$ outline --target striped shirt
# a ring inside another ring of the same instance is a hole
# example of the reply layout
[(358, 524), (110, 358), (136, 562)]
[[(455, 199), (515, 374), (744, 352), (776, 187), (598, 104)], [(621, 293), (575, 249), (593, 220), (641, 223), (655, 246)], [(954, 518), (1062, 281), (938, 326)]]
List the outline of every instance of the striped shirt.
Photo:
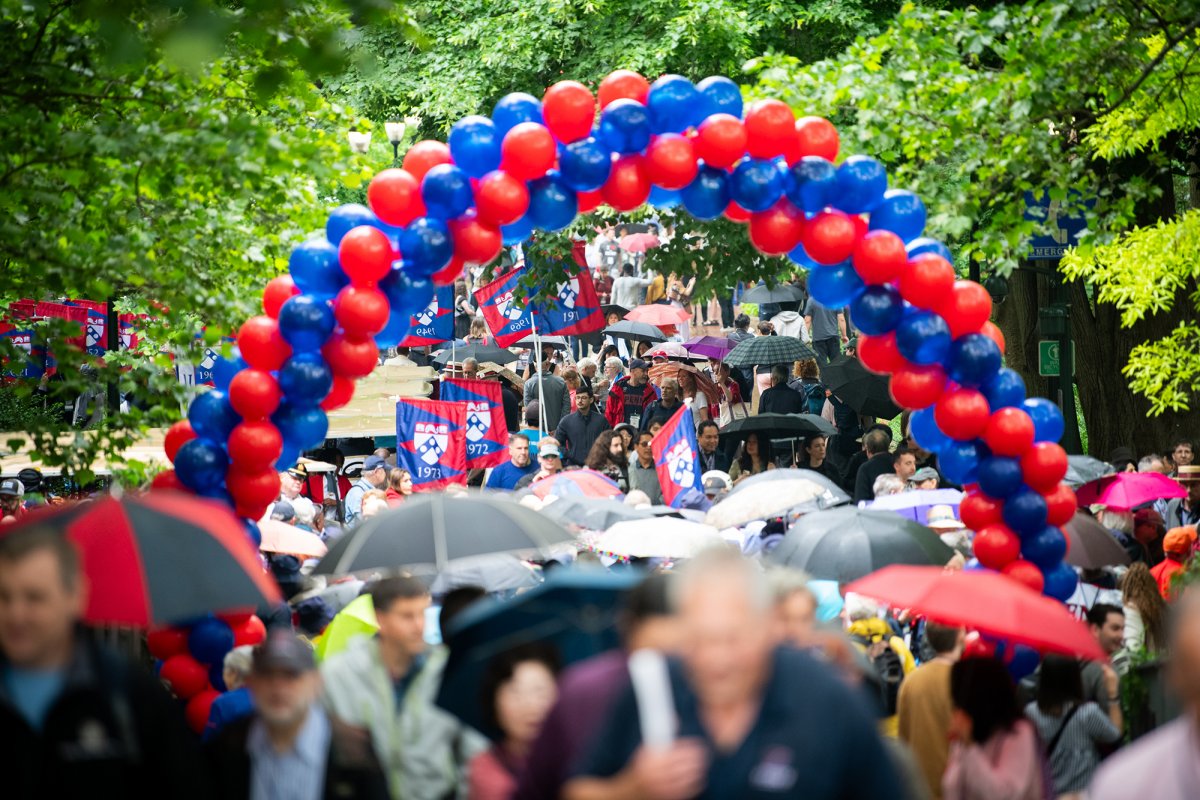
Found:
[(246, 747), (251, 763), (250, 800), (319, 800), (324, 794), (325, 775), (332, 730), (329, 719), (320, 705), (312, 705), (291, 749), (283, 752), (276, 751), (270, 741), (262, 721), (257, 719), (250, 726)]
[[(1110, 744), (1120, 739), (1121, 733), (1094, 702), (1085, 702), (1068, 721), (1053, 752), (1048, 755), (1056, 793), (1062, 794), (1082, 791), (1089, 783), (1100, 759), (1096, 744)], [(1035, 703), (1030, 703), (1025, 710), (1026, 715), (1034, 724), (1042, 741), (1047, 748), (1058, 734), (1071, 707), (1067, 706), (1060, 716), (1051, 716), (1041, 711)]]

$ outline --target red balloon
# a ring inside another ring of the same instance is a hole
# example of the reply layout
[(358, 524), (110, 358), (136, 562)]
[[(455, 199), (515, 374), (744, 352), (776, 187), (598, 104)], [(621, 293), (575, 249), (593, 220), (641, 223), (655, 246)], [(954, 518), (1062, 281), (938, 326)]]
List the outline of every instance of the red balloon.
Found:
[(1064, 483), (1060, 483), (1051, 491), (1043, 493), (1048, 507), (1047, 524), (1054, 526), (1061, 526), (1066, 524), (1072, 519), (1078, 508), (1078, 502), (1074, 491)]
[(173, 469), (171, 470), (165, 470), (155, 475), (150, 484), (152, 490), (163, 490), (189, 492), (192, 491), (184, 486)]
[(252, 615), (240, 625), (232, 626), (234, 637), (234, 646), (256, 645), (265, 640), (266, 634), (265, 626), (261, 619), (256, 616)]
[(280, 402), (282, 394), (275, 377), (267, 371), (260, 369), (249, 369), (237, 373), (230, 382), (228, 398), (234, 410), (246, 420), (265, 419), (275, 412)]
[(851, 217), (840, 211), (822, 211), (807, 222), (802, 238), (805, 250), (817, 263), (828, 265), (838, 264), (851, 257), (857, 242), (857, 229)]
[(556, 83), (545, 92), (542, 101), (542, 112), (546, 126), (559, 141), (569, 143), (589, 136), (594, 120), (596, 108), (596, 101), (588, 88), (579, 82), (566, 80)]
[(751, 217), (751, 212), (742, 207), (735, 202), (731, 201), (724, 212), (724, 216), (729, 220), (740, 223), (745, 223), (749, 221)]
[(617, 99), (630, 99), (644, 104), (648, 96), (650, 85), (646, 78), (635, 72), (628, 70), (618, 70), (611, 73), (601, 81), (598, 91), (599, 102), (601, 110)]
[(945, 434), (955, 440), (970, 440), (982, 435), (988, 423), (990, 411), (986, 397), (975, 389), (957, 388), (943, 394), (936, 402), (934, 415), (937, 426)]
[(994, 323), (989, 320), (984, 323), (981, 333), (994, 341), (999, 348), (1002, 355), (1006, 353), (1006, 339), (1001, 329)]
[(252, 368), (268, 371), (277, 370), (291, 354), (291, 349), (280, 333), (277, 322), (272, 318), (262, 315), (249, 318), (240, 328), (237, 339), (237, 343), (242, 357)]
[(783, 255), (794, 249), (799, 243), (804, 224), (804, 214), (784, 198), (767, 210), (752, 214), (749, 225), (750, 240), (759, 251), (767, 255)]
[[(376, 174), (368, 186), (367, 193), (368, 204), (379, 219), (387, 224), (395, 226), (406, 226), (418, 217), (425, 215), (426, 211), (420, 191), (420, 182), (406, 170), (398, 168), (388, 168)], [(425, 171), (435, 165), (431, 164)]]
[(241, 611), (243, 612), (227, 612), (216, 615), (227, 623), (232, 629), (245, 623), (254, 616), (253, 612)]
[(668, 133), (655, 138), (646, 150), (645, 161), (648, 176), (652, 182), (668, 190), (678, 190), (688, 185), (696, 176), (698, 171), (697, 156), (691, 139), (681, 135)]
[(281, 454), (283, 445), (282, 435), (275, 425), (265, 419), (241, 422), (233, 429), (228, 438), (227, 447), (230, 459), (233, 463), (246, 470), (269, 467)]
[(346, 406), (353, 397), (355, 385), (353, 380), (340, 376), (334, 376), (331, 389), (319, 406), (327, 412)]
[(638, 155), (623, 155), (614, 162), (608, 179), (601, 190), (605, 202), (617, 211), (630, 211), (644, 204), (650, 195), (651, 183), (644, 159)]
[(177, 697), (186, 700), (195, 696), (204, 690), (209, 684), (208, 669), (189, 654), (182, 653), (171, 656), (164, 661), (160, 670), (159, 676)]
[(269, 281), (264, 289), (262, 303), (265, 314), (272, 318), (277, 318), (280, 309), (284, 302), (291, 297), (300, 293), (299, 288), (295, 286), (294, 282), (290, 275), (281, 275)]
[(253, 519), (259, 519), (270, 504), (278, 498), (280, 489), (279, 474), (269, 466), (242, 469), (236, 464), (226, 472), (226, 485), (235, 502), (239, 515)]
[(916, 307), (928, 310), (935, 308), (948, 297), (954, 285), (956, 275), (953, 266), (941, 256), (930, 253), (919, 255), (909, 261), (906, 269), (902, 269), (899, 280), (899, 289), (903, 298)]
[(149, 631), (147, 635), (147, 646), (150, 653), (154, 658), (164, 661), (175, 655), (187, 652), (188, 630), (176, 627), (165, 627)]
[(1021, 458), (1021, 466), (1024, 479), (1027, 484), (1036, 490), (1042, 492), (1050, 491), (1065, 477), (1068, 467), (1068, 460), (1066, 452), (1060, 445), (1050, 442), (1040, 442), (1031, 446)]
[(795, 114), (788, 105), (778, 100), (765, 99), (752, 102), (746, 109), (744, 115), (744, 122), (747, 138), (747, 151), (752, 158), (769, 159), (785, 153), (790, 145), (797, 138)]
[(889, 231), (877, 230), (866, 233), (855, 245), (853, 253), (853, 264), (856, 271), (866, 284), (880, 284), (889, 283), (901, 275), (908, 261), (904, 243), (900, 237)]
[(992, 307), (991, 296), (980, 284), (966, 280), (959, 280), (954, 283), (950, 293), (943, 298), (934, 308), (946, 321), (954, 338), (980, 331), (990, 315)]
[(393, 263), (399, 258), (399, 254), (394, 250), (386, 234), (381, 230), (371, 226), (363, 225), (354, 228), (345, 234), (339, 245), (339, 258), (343, 271), (353, 284), (363, 286), (372, 284), (388, 275)]
[(402, 164), (403, 170), (407, 172), (418, 185), (418, 199), (419, 197), (419, 185), (429, 170), (441, 164), (449, 164), (453, 163), (448, 145), (434, 140), (424, 140), (413, 145), (406, 153)]
[(1024, 585), (1040, 594), (1044, 588), (1044, 576), (1037, 566), (1025, 560), (1019, 559), (1011, 562), (1001, 570), (1002, 574)]
[(994, 454), (1005, 456), (1019, 456), (1026, 452), (1034, 443), (1035, 434), (1033, 421), (1025, 411), (1011, 407), (1005, 407), (994, 412), (989, 419), (982, 438)]
[(529, 194), (524, 182), (501, 170), (495, 170), (484, 175), (479, 181), (475, 194), (477, 215), (480, 220), (496, 226), (511, 224), (519, 219), (526, 213), (529, 203)]
[(390, 304), (386, 294), (373, 286), (364, 287), (348, 286), (342, 289), (335, 299), (333, 307), (335, 317), (344, 330), (355, 335), (374, 335), (386, 327), (390, 314)]
[(795, 126), (799, 139), (799, 153), (801, 157), (808, 156), (818, 156), (833, 162), (836, 158), (839, 148), (839, 137), (836, 127), (825, 118), (813, 116), (807, 116), (796, 121)]
[(912, 365), (901, 355), (898, 349), (895, 332), (879, 336), (868, 336), (860, 334), (857, 338), (857, 353), (860, 360), (867, 369), (878, 374), (889, 374)]
[(203, 733), (208, 722), (213, 703), (221, 694), (211, 687), (189, 699), (185, 709), (185, 717), (188, 725), (192, 731), (198, 735)]
[(455, 254), (447, 265), (433, 274), (432, 277), (435, 286), (445, 286), (452, 285), (458, 278), (462, 276), (466, 263), (459, 255)]
[(183, 419), (173, 424), (167, 431), (164, 438), (164, 451), (169, 461), (173, 462), (180, 447), (186, 442), (197, 437), (188, 419)]
[(603, 203), (603, 198), (602, 191), (598, 189), (593, 191), (579, 192), (576, 194), (579, 214), (586, 213), (594, 210)]
[(543, 177), (554, 165), (557, 154), (554, 138), (546, 127), (534, 122), (524, 122), (513, 127), (505, 136), (501, 146), (501, 168), (517, 178), (528, 181)]
[(922, 366), (906, 366), (895, 371), (891, 378), (889, 387), (891, 396), (895, 402), (903, 408), (914, 409), (926, 408), (936, 402), (943, 392), (948, 379), (942, 368), (936, 365)]
[(747, 132), (741, 120), (731, 115), (722, 113), (710, 116), (697, 128), (694, 143), (696, 156), (704, 161), (706, 165), (722, 169), (729, 168), (745, 154), (747, 146)]
[(502, 234), (498, 227), (479, 221), (477, 213), (469, 211), (466, 215), (449, 224), (454, 242), (454, 254), (461, 262), (468, 263), (485, 264), (491, 261), (502, 249)]
[(1020, 557), (1020, 539), (1011, 529), (1001, 524), (995, 524), (978, 530), (973, 542), (973, 550), (976, 557), (982, 565), (990, 569), (1001, 570)]
[(1003, 519), (1002, 513), (1003, 501), (992, 498), (979, 491), (972, 491), (963, 498), (959, 511), (960, 519), (969, 530), (979, 531), (991, 525), (1001, 523)]
[(372, 372), (378, 362), (378, 348), (374, 340), (368, 337), (355, 337), (347, 335), (345, 331), (337, 329), (321, 350), (323, 356), (329, 364), (334, 374), (353, 379), (364, 377)]

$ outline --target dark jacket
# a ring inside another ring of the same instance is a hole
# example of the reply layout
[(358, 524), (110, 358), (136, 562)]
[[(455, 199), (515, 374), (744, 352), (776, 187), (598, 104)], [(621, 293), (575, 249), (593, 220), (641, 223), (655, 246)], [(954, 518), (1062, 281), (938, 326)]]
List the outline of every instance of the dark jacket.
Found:
[(698, 455), (700, 459), (702, 474), (711, 470), (718, 470), (728, 473), (732, 465), (732, 457), (719, 446), (710, 456), (701, 450)]
[[(629, 383), (629, 376), (622, 376), (609, 390), (605, 407), (605, 416), (611, 427), (615, 427), (625, 422), (625, 408), (624, 389)], [(643, 418), (645, 409), (657, 399), (657, 394), (652, 384), (648, 382), (643, 386), (642, 398), (643, 402)]]
[(796, 414), (807, 413), (807, 399), (805, 395), (790, 388), (786, 385), (777, 385), (765, 390), (760, 397), (758, 412), (761, 414), (766, 413)]
[[(331, 717), (332, 732), (327, 760), (322, 797), (331, 800), (354, 798), (358, 800), (390, 800), (387, 780), (380, 766), (368, 732), (347, 725)], [(247, 750), (247, 740), (253, 716), (229, 724), (208, 746), (210, 770), (216, 788), (212, 797), (224, 800), (241, 800), (250, 796), (251, 760)]]
[[(4, 798), (120, 797), (125, 798), (212, 798), (197, 738), (185, 727), (181, 705), (173, 700), (157, 680), (102, 648), (86, 630), (79, 630), (63, 690), (47, 712), (41, 732), (35, 732), (8, 697), (4, 682), (0, 681), (0, 759), (4, 766)], [(0, 659), (0, 672), (8, 665)]]
[(599, 435), (604, 431), (610, 429), (610, 425), (602, 413), (593, 408), (586, 416), (577, 411), (569, 414), (562, 419), (555, 432), (555, 437), (563, 447), (566, 465), (583, 466), (592, 447)]
[(670, 408), (664, 406), (662, 400), (658, 399), (646, 406), (641, 419), (639, 427), (639, 431), (648, 431), (651, 423), (655, 419), (660, 419), (664, 424), (683, 406), (682, 402), (678, 401)]
[(521, 429), (521, 421), (520, 411), (521, 399), (513, 388), (505, 381), (501, 381), (501, 395), (507, 430), (511, 433), (515, 433)]
[(854, 488), (853, 501), (857, 503), (874, 499), (874, 483), (879, 476), (894, 472), (893, 456), (889, 451), (871, 456), (858, 470)]

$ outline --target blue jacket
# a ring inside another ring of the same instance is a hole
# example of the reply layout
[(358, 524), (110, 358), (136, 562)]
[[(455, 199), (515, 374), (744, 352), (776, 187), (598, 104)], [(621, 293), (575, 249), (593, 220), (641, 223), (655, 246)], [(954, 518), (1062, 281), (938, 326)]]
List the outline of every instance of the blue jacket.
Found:
[(227, 725), (237, 720), (250, 716), (253, 712), (254, 708), (251, 696), (247, 688), (243, 687), (224, 693), (214, 700), (210, 708), (209, 718), (202, 737), (203, 741), (207, 742), (215, 736)]

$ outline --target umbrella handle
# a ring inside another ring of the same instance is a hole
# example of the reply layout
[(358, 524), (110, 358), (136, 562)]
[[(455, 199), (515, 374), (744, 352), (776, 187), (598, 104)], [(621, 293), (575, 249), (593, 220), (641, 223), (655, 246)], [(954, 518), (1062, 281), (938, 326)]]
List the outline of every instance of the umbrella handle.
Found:
[(650, 649), (640, 649), (630, 655), (628, 665), (637, 703), (643, 744), (653, 748), (668, 748), (675, 739), (676, 716), (666, 660), (661, 652)]

